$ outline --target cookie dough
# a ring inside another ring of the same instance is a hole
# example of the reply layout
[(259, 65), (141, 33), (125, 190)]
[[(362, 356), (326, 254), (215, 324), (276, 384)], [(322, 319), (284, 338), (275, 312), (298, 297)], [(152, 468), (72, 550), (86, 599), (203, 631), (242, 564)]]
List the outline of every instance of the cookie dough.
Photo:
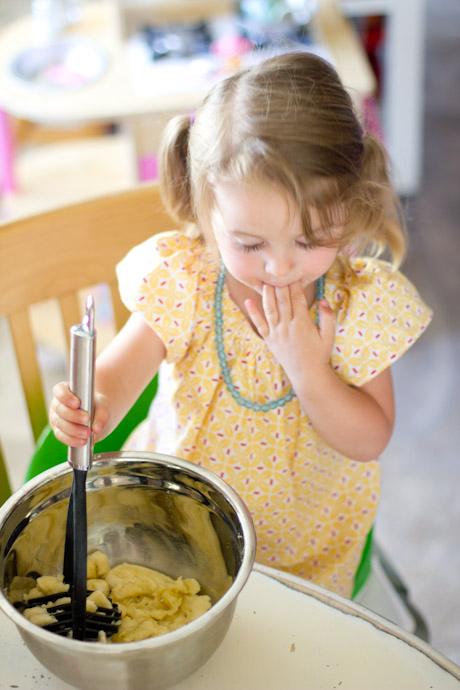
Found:
[[(111, 608), (111, 601), (119, 606), (122, 617), (118, 632), (111, 637), (112, 642), (130, 642), (146, 639), (172, 631), (196, 619), (212, 606), (209, 596), (200, 594), (200, 585), (195, 578), (173, 579), (155, 570), (141, 566), (126, 563), (110, 568), (107, 556), (99, 550), (88, 555), (87, 572), (87, 586), (91, 593), (87, 599), (87, 611), (95, 611), (98, 606)], [(57, 592), (65, 593), (68, 589), (61, 576), (41, 576), (36, 581), (31, 578), (14, 578), (10, 588), (9, 598), (13, 602), (22, 601), (26, 603), (31, 598)], [(45, 605), (26, 610), (28, 619), (44, 626), (51, 621)]]

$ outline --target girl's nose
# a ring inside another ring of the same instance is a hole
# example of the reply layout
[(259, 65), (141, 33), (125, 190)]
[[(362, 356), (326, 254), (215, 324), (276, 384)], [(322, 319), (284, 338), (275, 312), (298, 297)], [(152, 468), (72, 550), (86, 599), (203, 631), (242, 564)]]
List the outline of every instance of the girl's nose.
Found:
[(289, 276), (293, 266), (293, 262), (287, 254), (279, 253), (275, 253), (266, 260), (265, 269), (267, 273), (275, 278), (282, 279)]

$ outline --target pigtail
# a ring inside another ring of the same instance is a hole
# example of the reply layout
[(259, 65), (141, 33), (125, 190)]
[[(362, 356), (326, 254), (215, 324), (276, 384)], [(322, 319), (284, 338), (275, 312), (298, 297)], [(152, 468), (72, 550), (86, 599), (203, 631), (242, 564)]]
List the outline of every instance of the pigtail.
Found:
[(161, 196), (168, 212), (178, 224), (184, 225), (194, 222), (194, 213), (192, 208), (188, 153), (188, 147), (191, 123), (190, 115), (181, 115), (171, 119), (166, 126), (162, 136), (159, 154), (160, 177), (159, 182)]
[(390, 261), (394, 269), (398, 268), (404, 257), (406, 250), (406, 226), (403, 210), (399, 199), (395, 192), (391, 180), (391, 164), (387, 153), (381, 142), (374, 136), (368, 133), (363, 138), (363, 151), (361, 161), (361, 169), (360, 180), (352, 195), (350, 221), (354, 218), (361, 227), (361, 248), (363, 254), (374, 256), (382, 256)]

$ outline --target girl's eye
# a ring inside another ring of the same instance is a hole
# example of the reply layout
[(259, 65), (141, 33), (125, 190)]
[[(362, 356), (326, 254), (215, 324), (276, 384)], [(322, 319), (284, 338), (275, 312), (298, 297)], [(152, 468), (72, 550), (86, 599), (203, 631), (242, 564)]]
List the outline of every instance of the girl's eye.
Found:
[(249, 252), (256, 251), (262, 247), (261, 243), (257, 244), (251, 245), (240, 244), (239, 246), (241, 250), (245, 252)]
[[(262, 248), (263, 243), (259, 243), (252, 245), (247, 245), (239, 243), (238, 245), (241, 250), (245, 252), (251, 252), (256, 251)], [(302, 241), (296, 241), (296, 246), (306, 250), (312, 250), (312, 245)]]

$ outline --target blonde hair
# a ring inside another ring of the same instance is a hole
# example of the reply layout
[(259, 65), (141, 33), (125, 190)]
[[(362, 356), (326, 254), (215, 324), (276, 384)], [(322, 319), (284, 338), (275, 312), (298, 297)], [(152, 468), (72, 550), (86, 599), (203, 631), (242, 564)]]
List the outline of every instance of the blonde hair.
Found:
[(195, 226), (201, 237), (210, 229), (211, 215), (215, 203), (214, 185), (228, 181), (249, 181), (255, 178), (275, 184), (291, 196), (299, 208), (305, 234), (312, 245), (325, 243), (323, 231), (321, 241), (311, 230), (310, 209), (317, 209), (325, 232), (346, 215), (340, 248), (345, 256), (361, 254), (379, 256), (387, 252), (395, 268), (401, 263), (405, 250), (405, 225), (400, 205), (390, 181), (389, 160), (382, 144), (372, 135), (364, 135), (350, 97), (332, 66), (312, 53), (287, 54), (269, 59), (252, 68), (242, 70), (219, 82), (212, 88), (197, 112), (192, 126), (190, 115), (173, 118), (165, 129), (160, 150), (160, 188), (168, 210), (179, 224)]

